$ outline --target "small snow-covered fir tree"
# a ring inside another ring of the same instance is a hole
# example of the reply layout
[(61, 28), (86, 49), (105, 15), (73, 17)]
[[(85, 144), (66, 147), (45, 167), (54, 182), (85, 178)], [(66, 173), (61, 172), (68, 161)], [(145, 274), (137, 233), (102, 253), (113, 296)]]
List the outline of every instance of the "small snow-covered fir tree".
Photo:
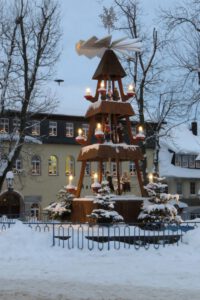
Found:
[(94, 219), (98, 223), (113, 223), (122, 222), (123, 218), (118, 212), (114, 210), (114, 206), (115, 202), (112, 199), (112, 194), (110, 193), (110, 189), (108, 185), (108, 181), (107, 180), (103, 180), (101, 184), (101, 188), (99, 189), (97, 194), (95, 197), (94, 204), (98, 204), (99, 208), (93, 210), (91, 214), (87, 217)]
[(176, 200), (177, 204), (179, 199), (179, 195), (173, 195), (166, 192), (167, 188), (167, 184), (162, 183), (163, 178), (157, 178), (157, 182), (152, 182), (148, 184), (144, 187), (148, 193), (149, 199), (144, 201), (141, 213), (139, 214), (138, 219), (143, 225), (145, 228), (145, 224), (148, 228), (157, 229), (162, 229), (165, 223), (167, 224), (172, 223), (180, 223), (182, 220), (178, 214), (177, 210), (173, 204), (169, 204), (171, 200)]
[(50, 203), (51, 204), (44, 209), (44, 210), (48, 212), (48, 214), (51, 219), (64, 220), (68, 219), (71, 213), (71, 211), (72, 201), (74, 196), (66, 191), (65, 189), (60, 189), (57, 195), (57, 201)]

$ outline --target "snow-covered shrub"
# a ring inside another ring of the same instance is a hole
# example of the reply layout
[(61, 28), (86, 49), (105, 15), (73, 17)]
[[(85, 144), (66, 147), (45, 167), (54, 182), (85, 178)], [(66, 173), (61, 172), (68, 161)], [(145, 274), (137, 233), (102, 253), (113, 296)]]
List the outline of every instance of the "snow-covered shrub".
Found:
[(141, 211), (138, 217), (138, 221), (142, 224), (142, 227), (146, 227), (150, 229), (163, 229), (165, 226), (165, 224), (174, 223), (180, 223), (182, 220), (178, 214), (177, 210), (173, 204), (169, 204), (171, 200), (176, 200), (177, 204), (179, 199), (179, 195), (173, 195), (166, 193), (167, 185), (162, 183), (158, 181), (158, 182), (149, 183), (148, 185), (144, 187), (148, 193), (149, 199), (145, 200)]
[(71, 213), (71, 209), (73, 197), (74, 197), (73, 195), (68, 193), (65, 189), (62, 189), (58, 192), (57, 197), (57, 201), (51, 203), (43, 210), (48, 212), (49, 218), (59, 220), (67, 220), (69, 217)]
[(97, 195), (96, 195), (93, 203), (98, 205), (99, 208), (93, 210), (91, 214), (87, 216), (92, 219), (96, 220), (97, 223), (113, 223), (122, 222), (124, 218), (120, 215), (114, 210), (114, 206), (115, 202), (112, 200), (112, 196), (110, 192), (110, 188), (108, 186), (108, 182), (109, 181), (105, 180), (101, 182), (101, 187), (98, 191)]

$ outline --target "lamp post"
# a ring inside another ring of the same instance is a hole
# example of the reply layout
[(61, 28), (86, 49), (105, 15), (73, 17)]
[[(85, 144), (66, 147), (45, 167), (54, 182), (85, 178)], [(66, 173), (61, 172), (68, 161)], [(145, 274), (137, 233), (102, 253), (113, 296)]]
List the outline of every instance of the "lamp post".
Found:
[(9, 191), (12, 190), (13, 190), (14, 176), (13, 172), (12, 171), (8, 171), (6, 175), (6, 177), (7, 187)]

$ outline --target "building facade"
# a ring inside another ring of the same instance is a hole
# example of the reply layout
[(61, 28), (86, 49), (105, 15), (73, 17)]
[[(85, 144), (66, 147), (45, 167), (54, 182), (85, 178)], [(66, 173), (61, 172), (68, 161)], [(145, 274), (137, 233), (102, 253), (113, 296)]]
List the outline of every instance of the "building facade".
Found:
[(160, 176), (165, 177), (168, 184), (169, 193), (174, 193), (179, 194), (181, 200), (189, 205), (189, 212), (200, 212), (200, 155), (199, 157), (200, 149), (200, 137), (198, 133), (198, 127), (196, 121), (191, 124), (183, 124), (174, 128), (170, 130), (169, 135), (161, 139), (160, 144), (161, 147), (159, 155), (159, 162)]
[[(80, 162), (77, 162), (77, 158), (80, 151), (80, 145), (76, 142), (75, 138), (78, 134), (78, 129), (82, 128), (84, 136), (87, 136), (88, 128), (87, 120), (82, 116), (59, 115), (57, 114), (50, 115), (44, 114), (38, 114), (31, 118), (29, 126), (27, 128), (27, 140), (19, 157), (16, 161), (13, 167), (14, 177), (14, 190), (20, 194), (24, 202), (24, 210), (26, 215), (30, 215), (39, 216), (44, 208), (51, 202), (56, 200), (56, 196), (59, 190), (68, 184), (69, 180), (69, 175), (73, 175), (73, 184), (77, 186), (80, 170)], [(0, 119), (0, 134), (5, 136), (14, 132), (16, 135), (19, 128), (19, 120), (16, 113), (10, 112), (6, 117)], [(121, 164), (121, 173), (127, 172), (130, 178), (131, 188), (131, 193), (140, 195), (135, 169), (134, 162), (125, 162)], [(91, 184), (93, 180), (93, 175), (97, 168), (96, 163), (88, 163), (86, 168), (82, 192), (82, 196), (88, 195), (92, 195)], [(104, 172), (109, 171), (115, 184), (116, 172), (116, 164), (113, 162), (104, 164)], [(153, 157), (153, 143), (149, 143), (147, 151), (148, 171), (152, 171)], [(1, 146), (1, 161), (6, 154), (5, 139)], [(132, 126), (133, 130), (133, 134), (135, 134), (137, 124), (133, 122)], [(5, 183), (2, 192), (7, 190)], [(126, 128), (124, 128), (124, 133), (126, 136)], [(40, 141), (41, 143), (36, 142), (34, 141)]]

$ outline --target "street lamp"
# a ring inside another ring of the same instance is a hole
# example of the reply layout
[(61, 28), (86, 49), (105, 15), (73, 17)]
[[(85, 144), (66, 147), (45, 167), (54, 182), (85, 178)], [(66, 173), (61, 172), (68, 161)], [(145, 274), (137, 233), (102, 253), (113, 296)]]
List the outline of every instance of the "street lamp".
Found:
[(13, 190), (14, 175), (12, 171), (8, 171), (6, 175), (6, 179), (7, 185), (8, 190)]

